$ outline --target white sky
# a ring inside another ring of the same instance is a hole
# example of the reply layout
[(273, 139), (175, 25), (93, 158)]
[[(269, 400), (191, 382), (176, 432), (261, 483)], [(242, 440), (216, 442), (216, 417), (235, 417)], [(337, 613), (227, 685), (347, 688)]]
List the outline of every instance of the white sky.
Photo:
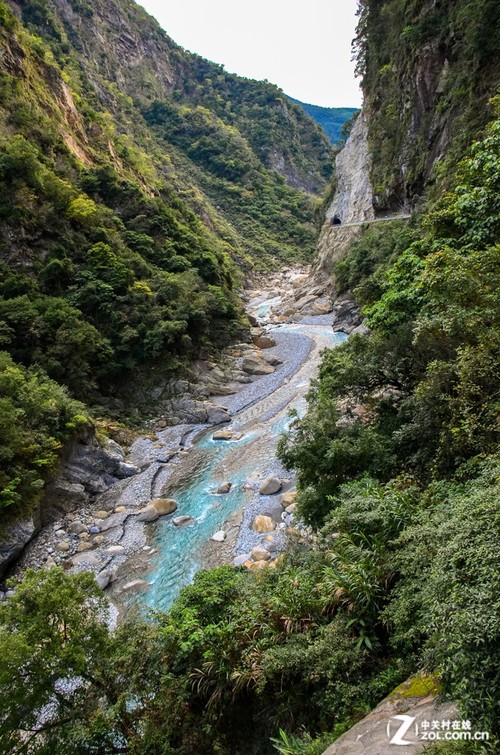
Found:
[(282, 88), (285, 93), (304, 102), (330, 107), (358, 107), (361, 103), (361, 94), (353, 73), (354, 65), (351, 61), (351, 41), (354, 36), (356, 0), (253, 0), (249, 3), (236, 0), (139, 0), (146, 10), (155, 16), (169, 36), (182, 47), (223, 65), (227, 71), (258, 80), (266, 79)]

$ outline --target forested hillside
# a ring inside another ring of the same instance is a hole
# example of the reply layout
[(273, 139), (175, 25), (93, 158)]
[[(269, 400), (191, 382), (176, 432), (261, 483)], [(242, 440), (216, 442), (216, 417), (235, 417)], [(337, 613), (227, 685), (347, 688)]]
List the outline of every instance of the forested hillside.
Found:
[[(124, 403), (116, 400), (125, 392), (129, 409), (135, 392), (126, 389), (147, 375), (150, 385), (178, 374), (205, 348), (213, 353), (242, 334), (247, 324), (237, 292), (243, 271), (311, 257), (314, 247), (314, 193), (322, 190), (331, 172), (331, 152), (325, 136), (275, 87), (227, 75), (222, 68), (181, 50), (139, 6), (127, 0), (92, 2), (32, 0), (0, 4), (0, 346), (5, 352), (1, 375), (14, 368), (44, 389), (63, 415), (68, 411), (60, 385), (73, 397), (101, 407), (100, 412), (123, 411)], [(32, 442), (40, 431), (56, 449), (68, 434), (57, 421), (52, 429), (32, 417), (23, 393), (7, 390), (5, 426), (14, 418), (24, 426), (24, 442), (4, 437), (6, 468), (2, 471), (5, 503), (18, 501), (32, 475), (38, 483), (55, 461)]]
[(291, 101), (298, 105), (320, 125), (327, 135), (330, 141), (333, 146), (339, 146), (345, 137), (345, 130), (358, 111), (356, 108), (336, 108), (324, 107), (301, 102), (300, 101), (290, 97)]
[[(368, 226), (333, 272), (337, 291), (354, 295), (370, 331), (328, 352), (308, 398), (308, 411), (281, 440), (281, 458), (299, 477), (298, 511), (308, 529), (271, 568), (253, 571), (227, 566), (199, 573), (168, 612), (123, 621), (114, 633), (106, 626), (104, 597), (90, 575), (67, 576), (60, 568), (28, 573), (11, 598), (0, 604), (0, 752), (33, 752), (261, 755), (317, 755), (410, 675), (420, 671), (428, 688), (456, 701), (460, 718), (471, 722), (471, 731), (489, 732), (490, 743), (443, 742), (428, 752), (483, 755), (498, 751), (500, 712), (500, 508), (500, 462), (498, 454), (500, 323), (500, 118), (497, 2), (482, 1), (361, 0), (357, 50), (366, 98), (376, 210), (418, 207), (409, 224), (399, 220)], [(26, 311), (22, 333), (13, 318), (2, 331), (16, 359), (31, 364), (21, 349), (40, 305), (52, 324), (61, 306), (66, 320), (88, 329), (84, 341), (102, 354), (103, 378), (90, 369), (88, 380), (113, 380), (113, 340), (107, 330), (135, 286), (148, 305), (174, 307), (158, 338), (193, 349), (189, 318), (174, 308), (186, 303), (185, 275), (196, 281), (197, 311), (208, 307), (205, 338), (225, 342), (241, 327), (234, 291), (233, 240), (240, 232), (235, 214), (230, 223), (198, 194), (208, 225), (192, 211), (193, 197), (182, 195), (180, 165), (200, 180), (207, 197), (217, 183), (218, 161), (204, 151), (190, 156), (184, 130), (200, 123), (192, 116), (183, 121), (184, 106), (156, 92), (141, 107), (141, 124), (154, 156), (162, 141), (172, 145), (169, 177), (176, 174), (176, 194), (161, 186), (149, 197), (143, 179), (116, 212), (102, 201), (109, 178), (88, 166), (75, 184), (56, 170), (70, 158), (63, 149), (33, 147), (24, 134), (11, 140), (2, 164), (8, 184), (6, 226), (11, 237), (12, 199), (46, 214), (44, 224), (17, 254), (30, 271), (29, 251), (44, 234), (58, 237), (50, 223), (63, 223), (66, 244), (61, 252), (38, 256), (40, 276), (16, 268), (5, 304)], [(17, 368), (5, 357), (4, 402), (21, 401), (25, 416), (31, 416), (26, 389), (35, 374), (29, 366)], [(183, 226), (168, 257), (185, 268), (164, 267), (164, 221), (149, 225), (148, 202)], [(47, 403), (54, 438), (62, 437), (81, 409), (62, 396)], [(249, 153), (256, 171), (287, 197), (301, 197), (264, 166), (277, 146)], [(132, 172), (128, 148), (113, 186)], [(54, 264), (48, 292), (38, 290), (48, 262)], [(82, 26), (98, 4), (78, 3)], [(76, 26), (71, 45), (92, 46)], [(98, 307), (104, 289), (110, 298), (105, 318)], [(22, 33), (10, 14), (4, 13), (4, 23)], [(252, 140), (237, 126), (246, 151)], [(115, 353), (132, 360), (125, 343)], [(38, 127), (37, 145), (49, 128)], [(62, 195), (57, 216), (52, 203)]]

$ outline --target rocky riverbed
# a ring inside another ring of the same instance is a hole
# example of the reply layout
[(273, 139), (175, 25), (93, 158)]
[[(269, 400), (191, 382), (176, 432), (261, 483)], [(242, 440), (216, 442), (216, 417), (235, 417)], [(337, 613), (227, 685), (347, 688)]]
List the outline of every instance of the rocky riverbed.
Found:
[(168, 607), (182, 585), (188, 582), (199, 568), (227, 562), (253, 569), (270, 568), (286, 544), (287, 537), (295, 537), (293, 475), (282, 468), (275, 455), (278, 438), (289, 424), (288, 410), (305, 408), (304, 397), (319, 362), (321, 350), (341, 341), (345, 333), (360, 326), (350, 303), (336, 304), (339, 319), (326, 292), (307, 288), (307, 270), (288, 269), (256, 284), (246, 291), (247, 307), (252, 324), (251, 342), (233, 345), (218, 364), (207, 362), (196, 364), (193, 382), (179, 384), (177, 394), (163, 401), (158, 395), (159, 416), (151, 425), (151, 432), (136, 439), (125, 449), (110, 439), (102, 441), (106, 454), (113, 456), (122, 479), (103, 478), (92, 495), (65, 509), (26, 547), (16, 569), (17, 574), (29, 566), (49, 567), (58, 562), (70, 571), (91, 570), (114, 602), (123, 605), (136, 601), (150, 605)]

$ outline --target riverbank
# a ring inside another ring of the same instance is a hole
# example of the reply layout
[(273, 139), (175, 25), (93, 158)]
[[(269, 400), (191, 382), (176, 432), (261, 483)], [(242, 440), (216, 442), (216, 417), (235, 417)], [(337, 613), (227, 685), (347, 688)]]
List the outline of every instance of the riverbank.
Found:
[[(157, 607), (168, 607), (182, 585), (188, 583), (197, 569), (237, 561), (252, 567), (259, 561), (272, 562), (286, 544), (287, 533), (293, 523), (293, 510), (281, 505), (281, 494), (294, 488), (294, 477), (279, 466), (275, 455), (278, 438), (288, 425), (290, 408), (303, 410), (305, 394), (318, 365), (321, 349), (337, 344), (343, 336), (333, 334), (331, 314), (310, 314), (319, 293), (304, 294), (305, 270), (289, 270), (257, 283), (256, 288), (247, 290), (247, 306), (253, 324), (253, 342), (231, 346), (223, 362), (198, 370), (198, 386), (212, 386), (205, 393), (206, 405), (211, 406), (211, 420), (207, 412), (189, 418), (194, 421), (163, 427), (168, 422), (162, 416), (152, 424), (152, 432), (134, 439), (124, 459), (137, 473), (110, 486), (86, 505), (70, 512), (44, 529), (26, 549), (15, 570), (20, 573), (29, 566), (48, 567), (57, 562), (70, 571), (91, 570), (99, 583), (120, 607), (138, 602)], [(269, 475), (279, 479), (279, 492), (263, 496), (259, 491), (260, 484)], [(230, 442), (211, 440), (217, 425), (235, 434)], [(193, 399), (188, 396), (175, 399), (179, 408), (192, 411)], [(255, 530), (255, 518), (264, 517), (266, 523)], [(217, 492), (222, 484), (228, 484), (228, 492)], [(175, 513), (165, 513), (175, 506)], [(292, 299), (297, 305), (292, 312)]]

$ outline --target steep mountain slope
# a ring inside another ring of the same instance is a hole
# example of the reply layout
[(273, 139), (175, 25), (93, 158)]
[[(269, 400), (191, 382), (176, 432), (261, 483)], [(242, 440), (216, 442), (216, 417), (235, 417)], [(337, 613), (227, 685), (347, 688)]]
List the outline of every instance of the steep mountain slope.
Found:
[[(219, 67), (181, 50), (139, 6), (128, 0), (0, 2), (0, 347), (5, 352), (0, 360), (1, 508), (29, 505), (56, 464), (61, 445), (85, 423), (85, 409), (65, 394), (99, 407), (99, 412), (131, 416), (139, 389), (148, 390), (185, 370), (203, 349), (208, 354), (242, 335), (248, 326), (237, 290), (246, 271), (313, 255), (315, 235), (313, 213), (317, 200), (310, 192), (320, 191), (331, 173), (331, 150), (322, 132), (275, 87), (230, 76)], [(41, 397), (42, 406), (32, 409), (30, 395)]]
[(292, 102), (298, 105), (321, 126), (328, 137), (333, 146), (337, 146), (342, 142), (344, 125), (349, 122), (358, 111), (356, 108), (341, 108), (325, 107), (304, 103), (289, 96), (289, 98)]
[(492, 115), (487, 101), (499, 89), (498, 62), (500, 55), (500, 7), (496, 0), (458, 0), (454, 3), (433, 0), (398, 2), (391, 0), (361, 0), (356, 44), (358, 73), (363, 76), (363, 91), (369, 115), (369, 140), (373, 157), (372, 178), (376, 209), (383, 210), (413, 206), (426, 191), (430, 181), (446, 180), (466, 147)]
[[(354, 222), (418, 205), (413, 218), (369, 225), (332, 265), (337, 289), (355, 296), (369, 327), (327, 353), (308, 397), (308, 414), (292, 419), (292, 431), (281, 442), (281, 459), (297, 473), (298, 493), (294, 515), (310, 526), (291, 530), (291, 549), (270, 568), (264, 564), (254, 571), (229, 565), (198, 574), (167, 614), (125, 622), (113, 633), (106, 624), (103, 597), (90, 575), (68, 575), (58, 568), (29, 573), (11, 598), (0, 604), (0, 740), (7, 751), (24, 747), (28, 731), (30, 752), (133, 752), (140, 755), (319, 753), (398, 686), (404, 710), (411, 710), (411, 697), (437, 691), (457, 702), (459, 731), (473, 740), (445, 742), (445, 732), (459, 732), (449, 720), (441, 723), (442, 740), (432, 752), (474, 755), (498, 751), (500, 732), (500, 567), (500, 466), (498, 450), (500, 331), (500, 98), (494, 96), (500, 72), (496, 46), (498, 4), (485, 0), (362, 0), (358, 44), (368, 103), (337, 166), (371, 174), (371, 180), (339, 180), (333, 207)], [(116, 172), (83, 170), (48, 130), (52, 122), (95, 161), (92, 142), (76, 136), (78, 121), (53, 108), (47, 121), (35, 107), (22, 128), (33, 128), (44, 153), (17, 137), (3, 155), (5, 245), (14, 244), (16, 269), (9, 277), (6, 300), (17, 318), (3, 326), (1, 337), (12, 342), (18, 320), (31, 339), (45, 337), (67, 295), (72, 297), (63, 311), (70, 326), (57, 345), (61, 350), (83, 316), (90, 318), (81, 343), (100, 343), (105, 372), (113, 343), (96, 341), (116, 315), (126, 314), (129, 288), (143, 297), (140, 312), (162, 292), (160, 317), (153, 330), (163, 356), (161, 336), (167, 334), (190, 353), (206, 339), (229, 338), (240, 323), (232, 290), (234, 245), (241, 236), (206, 198), (218, 162), (211, 153), (197, 163), (184, 136), (193, 118), (156, 93), (138, 109), (133, 99), (123, 111), (119, 134), (104, 131), (118, 116), (96, 118), (95, 139), (122, 162)], [(8, 440), (4, 457), (14, 468), (5, 490), (17, 498), (23, 462), (42, 471), (72, 424), (78, 424), (78, 407), (28, 369), (18, 369), (4, 358), (0, 429)], [(39, 85), (36, 102), (49, 107), (47, 65), (34, 51), (40, 41), (22, 38), (23, 58), (11, 48), (7, 65)], [(46, 274), (55, 294), (40, 296), (32, 259), (54, 263)], [(38, 433), (42, 422), (43, 457), (36, 458), (37, 443), (8, 431), (14, 422)], [(65, 247), (42, 258), (39, 242), (62, 228)], [(208, 310), (208, 329), (197, 343), (196, 315)], [(140, 132), (151, 158), (121, 135)], [(186, 176), (206, 181), (207, 189), (192, 196)], [(73, 347), (64, 359), (51, 351), (48, 367), (65, 368)], [(335, 234), (349, 230), (328, 221), (328, 242), (335, 251)], [(31, 409), (32, 382), (43, 383), (36, 397), (42, 412)], [(95, 91), (110, 95), (91, 65)], [(115, 354), (138, 359), (123, 340)], [(141, 325), (131, 319), (123, 329), (129, 335)], [(488, 734), (489, 743), (474, 741), (475, 732)], [(418, 670), (422, 671), (405, 688), (398, 685)], [(79, 2), (81, 12), (92, 13), (93, 4)], [(69, 279), (77, 262), (83, 277)], [(15, 83), (8, 80), (3, 91), (10, 97)], [(68, 676), (85, 684), (60, 685)], [(2, 127), (12, 130), (13, 109)], [(144, 162), (155, 171), (146, 182)], [(148, 202), (157, 202), (153, 224)], [(128, 269), (141, 278), (129, 283)]]
[[(81, 397), (96, 391), (109, 395), (116, 389), (116, 381), (138, 366), (158, 361), (168, 371), (196, 354), (200, 346), (225, 343), (241, 328), (239, 303), (233, 292), (239, 274), (235, 265), (267, 265), (275, 256), (288, 260), (310, 254), (313, 246), (312, 197), (290, 185), (320, 190), (330, 170), (330, 148), (319, 130), (273, 86), (239, 79), (177, 47), (142, 9), (126, 0), (93, 3), (37, 0), (0, 6), (2, 46), (0, 130), (2, 197), (0, 236), (3, 250), (2, 319), (6, 327), (5, 345), (14, 357), (26, 364), (37, 363)], [(66, 332), (71, 321), (71, 339)]]

